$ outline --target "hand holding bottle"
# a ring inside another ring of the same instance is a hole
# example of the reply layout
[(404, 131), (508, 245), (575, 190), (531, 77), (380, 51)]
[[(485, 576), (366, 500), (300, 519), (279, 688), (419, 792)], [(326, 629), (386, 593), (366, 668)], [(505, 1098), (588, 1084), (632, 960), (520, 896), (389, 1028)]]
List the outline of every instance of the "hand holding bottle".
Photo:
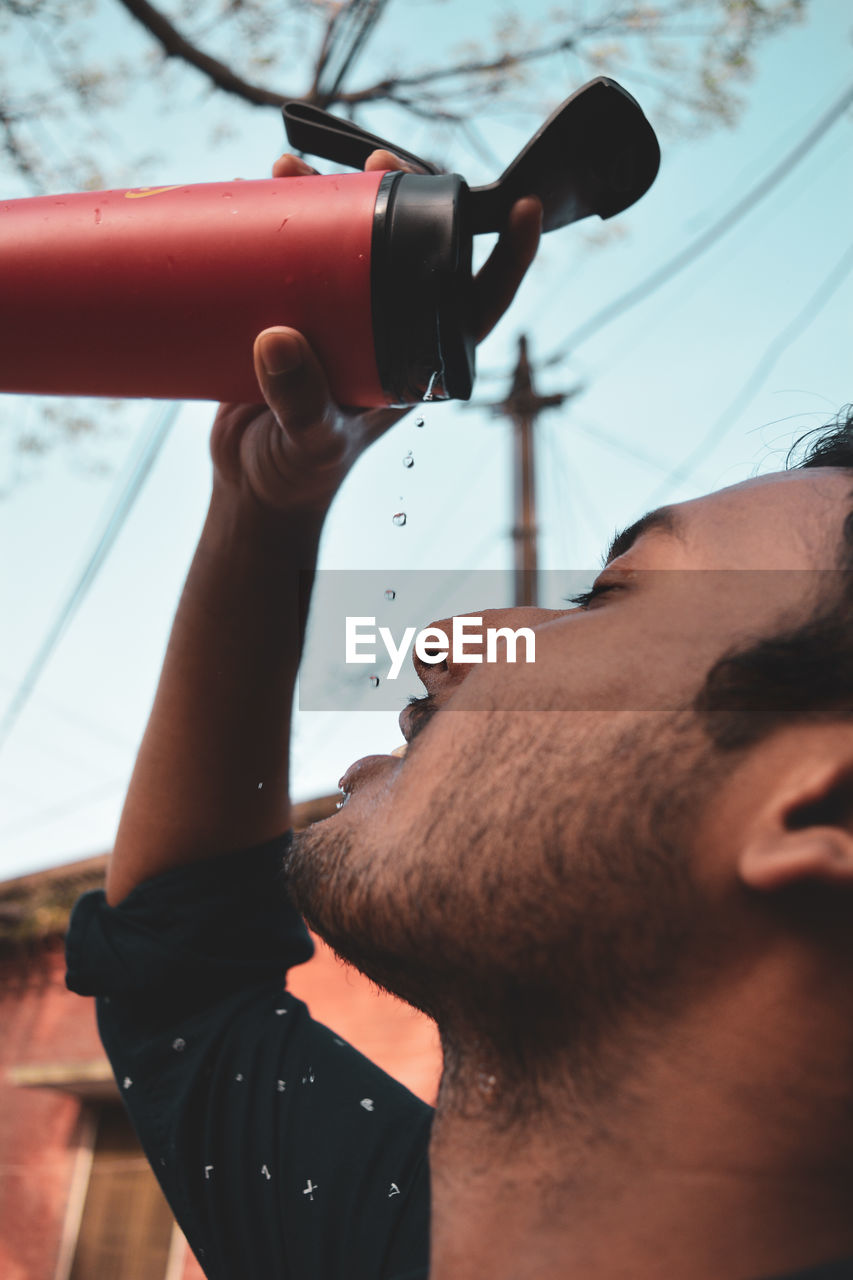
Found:
[[(246, 489), (266, 506), (281, 510), (311, 509), (324, 513), (350, 467), (368, 446), (404, 415), (405, 409), (344, 410), (333, 401), (323, 369), (304, 336), (292, 329), (276, 327), (261, 332), (254, 345), (255, 368), (267, 405), (221, 405), (214, 424), (211, 446), (218, 484)], [(531, 196), (515, 203), (507, 225), (474, 282), (475, 333), (479, 342), (507, 310), (538, 247), (542, 206)], [(273, 165), (273, 176), (282, 179), (309, 176), (316, 171), (294, 155), (284, 155)], [(370, 155), (364, 169), (411, 171), (411, 167), (384, 150)]]

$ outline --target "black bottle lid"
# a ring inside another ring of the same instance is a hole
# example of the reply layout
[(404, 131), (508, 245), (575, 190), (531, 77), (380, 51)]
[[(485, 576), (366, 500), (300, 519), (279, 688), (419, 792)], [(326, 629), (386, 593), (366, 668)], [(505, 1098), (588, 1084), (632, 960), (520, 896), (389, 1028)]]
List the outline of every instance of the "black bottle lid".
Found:
[(375, 207), (371, 259), (372, 318), (376, 359), (380, 380), (391, 404), (411, 404), (423, 399), (470, 398), (474, 375), (474, 347), (472, 304), (470, 189), (458, 175), (434, 176), (397, 172), (383, 176)]
[(391, 404), (411, 404), (425, 398), (470, 398), (474, 375), (474, 347), (471, 262), (472, 235), (502, 230), (514, 201), (535, 194), (543, 204), (543, 231), (550, 231), (595, 213), (606, 219), (632, 205), (649, 188), (659, 170), (660, 152), (656, 136), (635, 99), (613, 80), (601, 76), (575, 92), (558, 107), (494, 183), (471, 189), (459, 175), (441, 174), (435, 166), (348, 121), (305, 103), (288, 103), (282, 108), (289, 140), (297, 148), (351, 166), (362, 166), (372, 150), (387, 148), (424, 173), (387, 173), (380, 184), (375, 210), (372, 245), (371, 276), (374, 341), (380, 379)]

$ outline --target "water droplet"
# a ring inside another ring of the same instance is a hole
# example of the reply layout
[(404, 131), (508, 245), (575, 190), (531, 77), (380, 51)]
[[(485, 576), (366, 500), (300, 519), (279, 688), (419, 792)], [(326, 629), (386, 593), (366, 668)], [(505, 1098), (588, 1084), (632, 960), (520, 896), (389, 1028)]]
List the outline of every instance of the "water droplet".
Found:
[(380, 682), (380, 678), (375, 675), (370, 675), (369, 679), (371, 686), (375, 688), (379, 686)]
[(177, 1052), (182, 1052), (186, 1047), (186, 1042), (184, 1038), (178, 1037), (173, 1041), (172, 1046), (173, 1050)]
[(385, 600), (389, 601), (393, 601), (396, 597), (396, 591), (393, 589), (386, 589), (384, 592), (384, 596)]
[(406, 513), (401, 511), (397, 513), (392, 517), (392, 521), (395, 526), (401, 527), (405, 525), (407, 521)]
[(414, 426), (417, 428), (423, 428), (425, 426), (423, 417), (417, 417), (414, 422)]
[(411, 451), (404, 456), (402, 460), (402, 464), (404, 468), (411, 469), (414, 465), (414, 460)]

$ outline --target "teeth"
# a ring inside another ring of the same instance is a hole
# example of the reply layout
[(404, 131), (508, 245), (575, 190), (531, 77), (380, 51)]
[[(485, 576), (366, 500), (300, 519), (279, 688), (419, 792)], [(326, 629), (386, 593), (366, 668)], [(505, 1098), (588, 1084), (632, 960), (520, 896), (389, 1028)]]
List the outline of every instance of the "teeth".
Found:
[(408, 743), (404, 742), (389, 753), (391, 755), (398, 758), (403, 758), (406, 754), (408, 747)]

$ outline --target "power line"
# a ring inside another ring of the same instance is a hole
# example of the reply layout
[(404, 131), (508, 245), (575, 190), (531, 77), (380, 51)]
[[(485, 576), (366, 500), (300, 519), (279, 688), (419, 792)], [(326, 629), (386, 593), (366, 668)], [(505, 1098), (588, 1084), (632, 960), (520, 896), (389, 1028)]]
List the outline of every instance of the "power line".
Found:
[(173, 402), (158, 411), (143, 440), (129, 476), (107, 516), (101, 531), (82, 571), (66, 600), (62, 604), (4, 713), (0, 726), (0, 751), (57, 645), (92, 584), (117, 537), (180, 411), (181, 402)]
[[(332, 47), (325, 52), (322, 66), (318, 75), (317, 91), (323, 97), (333, 101), (342, 89), (343, 83), (363, 49), (364, 45), (381, 17), (388, 0), (350, 0), (350, 4), (339, 12), (339, 19), (347, 25), (336, 31)], [(330, 84), (327, 88), (323, 82), (330, 67), (336, 60), (338, 65), (334, 73), (329, 73)]]
[(580, 432), (595, 440), (604, 448), (611, 452), (619, 452), (633, 461), (638, 461), (653, 469), (661, 471), (666, 471), (666, 463), (648, 453), (629, 444), (596, 426), (585, 423), (575, 418), (573, 425)]
[[(671, 296), (657, 311), (648, 316), (644, 313), (641, 332), (630, 337), (616, 349), (609, 348), (606, 357), (606, 368), (602, 371), (609, 378), (627, 356), (636, 357), (641, 348), (651, 342), (663, 323), (670, 322), (684, 304), (696, 298), (696, 283), (686, 282), (680, 293)], [(849, 136), (843, 139), (841, 148), (830, 155), (825, 155), (822, 161), (811, 166), (809, 182), (813, 185), (818, 177), (831, 167), (835, 168), (843, 157), (844, 164), (850, 164), (847, 154), (853, 141)], [(778, 204), (764, 215), (763, 229), (767, 229), (773, 220), (784, 213), (790, 214), (798, 200), (807, 194), (804, 186), (799, 190), (782, 206)], [(721, 266), (725, 266), (739, 250), (735, 244), (723, 257), (719, 251), (705, 266), (707, 271), (719, 273)], [(657, 462), (660, 471), (666, 471), (669, 463)], [(496, 372), (488, 376), (498, 376)], [(697, 279), (694, 273), (693, 282)]]
[(773, 339), (736, 395), (693, 450), (665, 479), (649, 500), (648, 507), (655, 507), (674, 486), (686, 479), (722, 439), (738, 417), (759, 391), (780, 356), (813, 321), (827, 304), (853, 269), (853, 244), (851, 244), (802, 309)]
[(600, 309), (570, 333), (557, 350), (543, 361), (544, 366), (559, 363), (574, 353), (575, 349), (608, 324), (649, 296), (704, 253), (770, 193), (805, 157), (853, 103), (853, 84), (835, 101), (800, 142), (796, 144), (770, 172), (705, 231), (691, 241), (667, 262), (620, 296)]

